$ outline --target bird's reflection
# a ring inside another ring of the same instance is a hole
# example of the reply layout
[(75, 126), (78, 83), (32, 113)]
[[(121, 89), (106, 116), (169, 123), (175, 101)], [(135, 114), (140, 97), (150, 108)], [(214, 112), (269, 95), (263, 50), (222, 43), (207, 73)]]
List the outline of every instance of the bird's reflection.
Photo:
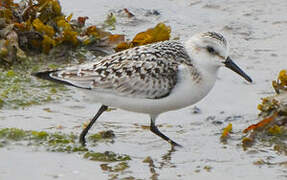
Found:
[(167, 153), (163, 154), (161, 157), (162, 161), (161, 159), (159, 169), (161, 169), (168, 166), (169, 167), (176, 167), (176, 165), (175, 164), (171, 162), (172, 158), (172, 156), (177, 150), (178, 149), (174, 147), (176, 146), (171, 146), (171, 149), (168, 150)]
[[(177, 151), (175, 147), (173, 145), (166, 153), (161, 156), (161, 160), (159, 161), (152, 159), (150, 156), (146, 158), (143, 162), (148, 164), (150, 171), (151, 175), (150, 179), (154, 180), (158, 180), (159, 174), (158, 172), (157, 174), (157, 170), (160, 169), (167, 167), (176, 167), (176, 165), (175, 164), (171, 162), (172, 158), (172, 155)], [(156, 165), (158, 162), (159, 166), (157, 167)]]

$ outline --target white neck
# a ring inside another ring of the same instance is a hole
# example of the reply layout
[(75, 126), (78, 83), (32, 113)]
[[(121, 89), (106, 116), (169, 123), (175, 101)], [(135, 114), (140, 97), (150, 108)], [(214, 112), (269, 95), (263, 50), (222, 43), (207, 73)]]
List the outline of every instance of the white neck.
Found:
[(187, 52), (191, 58), (195, 66), (199, 73), (203, 74), (207, 74), (206, 73), (212, 76), (217, 76), (217, 73), (220, 66), (216, 65), (217, 64), (210, 63), (208, 55), (205, 53), (199, 52), (204, 50), (202, 50), (196, 49), (196, 45), (194, 39), (192, 39), (192, 38), (185, 42), (185, 47)]

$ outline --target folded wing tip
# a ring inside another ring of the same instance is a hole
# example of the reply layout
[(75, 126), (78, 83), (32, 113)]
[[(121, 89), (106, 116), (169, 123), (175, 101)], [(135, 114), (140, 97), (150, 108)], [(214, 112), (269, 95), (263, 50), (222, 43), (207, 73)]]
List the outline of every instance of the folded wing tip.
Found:
[(47, 80), (61, 84), (72, 86), (79, 88), (86, 89), (92, 89), (89, 87), (82, 87), (74, 84), (70, 82), (63, 79), (62, 81), (60, 78), (55, 78), (50, 75), (53, 73), (55, 73), (59, 71), (60, 70), (53, 70), (51, 71), (45, 71), (32, 73), (31, 75), (44, 80)]

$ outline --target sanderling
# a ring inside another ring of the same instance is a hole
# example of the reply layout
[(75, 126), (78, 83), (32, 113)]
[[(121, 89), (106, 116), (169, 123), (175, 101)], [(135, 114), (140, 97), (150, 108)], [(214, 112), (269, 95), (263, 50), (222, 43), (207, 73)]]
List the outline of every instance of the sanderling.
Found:
[(186, 107), (194, 104), (205, 97), (214, 85), (219, 67), (224, 66), (232, 70), (240, 75), (248, 81), (252, 82), (251, 78), (242, 71), (231, 59), (228, 55), (228, 44), (224, 37), (218, 33), (214, 32), (198, 33), (184, 43), (172, 40), (137, 47), (129, 49), (104, 57), (99, 60), (57, 70), (33, 73), (40, 78), (61, 83), (79, 88), (87, 92), (89, 97), (102, 104), (102, 105), (97, 113), (80, 135), (80, 144), (85, 145), (85, 137), (89, 130), (101, 114), (110, 106), (119, 108), (130, 111), (148, 114), (150, 115), (150, 130), (154, 133), (170, 143), (173, 146), (181, 146), (172, 140), (159, 131), (155, 124), (156, 119), (161, 113)]

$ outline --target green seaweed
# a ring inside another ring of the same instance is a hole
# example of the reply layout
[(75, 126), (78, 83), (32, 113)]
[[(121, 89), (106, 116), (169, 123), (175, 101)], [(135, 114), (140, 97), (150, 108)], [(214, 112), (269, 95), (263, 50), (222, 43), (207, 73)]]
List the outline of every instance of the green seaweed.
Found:
[(110, 131), (101, 131), (96, 134), (90, 135), (88, 138), (90, 142), (96, 142), (100, 140), (112, 140), (115, 136), (113, 132), (114, 131), (108, 130)]
[[(120, 155), (111, 151), (107, 151), (103, 153), (90, 150), (86, 147), (82, 146), (78, 141), (78, 137), (72, 133), (70, 134), (65, 134), (57, 132), (51, 133), (44, 131), (34, 131), (24, 130), (16, 128), (5, 128), (0, 130), (0, 137), (1, 141), (0, 144), (0, 148), (10, 145), (13, 142), (18, 141), (17, 145), (25, 145), (29, 144), (29, 146), (39, 146), (44, 147), (47, 151), (54, 152), (58, 152), (75, 153), (75, 152), (83, 154), (83, 157), (90, 160), (104, 162), (111, 162), (124, 161), (131, 160), (130, 156), (126, 155)], [(99, 134), (90, 135), (96, 137), (106, 133), (101, 131)], [(120, 169), (124, 169), (123, 165), (116, 168), (120, 171)], [(21, 144), (21, 141), (26, 142)]]
[(49, 135), (47, 132), (43, 131), (38, 131), (40, 132), (36, 131), (31, 131), (31, 133), (34, 139), (39, 140), (46, 140)]
[(131, 158), (127, 155), (120, 155), (110, 151), (107, 151), (103, 153), (97, 152), (87, 152), (84, 154), (84, 158), (86, 158), (90, 160), (96, 161), (107, 162), (124, 161), (131, 160)]
[(4, 139), (18, 141), (26, 138), (27, 136), (27, 135), (24, 130), (13, 128), (7, 128), (0, 130), (0, 139)]
[(0, 108), (11, 109), (15, 109), (22, 108), (36, 104), (41, 104), (57, 100), (68, 95), (68, 93), (65, 93), (68, 89), (62, 85), (59, 85), (51, 82), (35, 80), (31, 75), (31, 73), (27, 72), (25, 68), (19, 67), (17, 69), (13, 69), (8, 70), (0, 69)]
[(116, 16), (112, 13), (110, 13), (107, 17), (105, 21), (104, 22), (104, 26), (103, 24), (104, 28), (110, 27), (111, 30), (115, 30), (116, 20)]

